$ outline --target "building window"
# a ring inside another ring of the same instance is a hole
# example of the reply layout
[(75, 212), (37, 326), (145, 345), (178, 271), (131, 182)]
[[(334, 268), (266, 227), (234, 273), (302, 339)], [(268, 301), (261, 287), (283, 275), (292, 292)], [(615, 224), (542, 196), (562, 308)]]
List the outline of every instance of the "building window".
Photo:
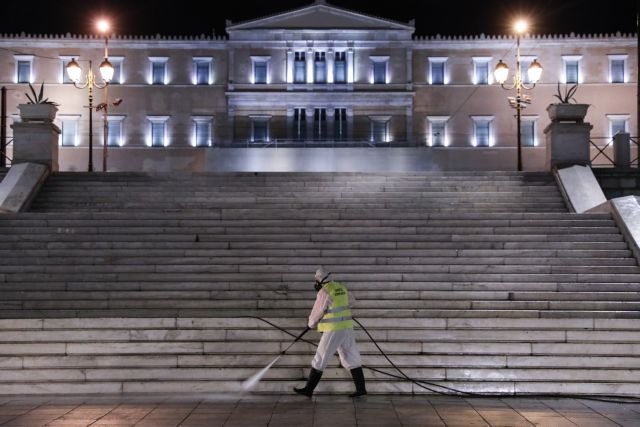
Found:
[(123, 132), (123, 123), (125, 116), (115, 116), (109, 115), (107, 122), (108, 130), (107, 142), (108, 146), (113, 147), (119, 147), (124, 145)]
[(536, 123), (537, 117), (523, 117), (521, 121), (520, 134), (521, 132), (521, 143), (523, 147), (533, 147), (537, 145), (536, 140)]
[(110, 84), (122, 84), (124, 80), (123, 79), (123, 65), (124, 57), (109, 57), (109, 60), (114, 68), (114, 72), (112, 80), (111, 79)]
[(80, 117), (78, 114), (73, 116), (59, 116), (61, 124), (60, 144), (63, 146), (77, 146), (79, 142), (78, 137), (78, 125)]
[(61, 62), (61, 83), (66, 84), (72, 84), (73, 82), (69, 77), (67, 71), (67, 66), (71, 61), (74, 58), (78, 56), (62, 56), (61, 58), (60, 56)]
[(266, 56), (252, 56), (253, 70), (253, 84), (268, 84), (268, 62), (270, 57)]
[(306, 108), (294, 108), (294, 114), (293, 131), (294, 139), (299, 140), (306, 140)]
[(581, 77), (579, 71), (579, 66), (580, 60), (582, 56), (570, 55), (563, 56), (565, 76), (565, 83), (570, 84), (577, 84), (581, 81)]
[(15, 56), (16, 62), (16, 83), (32, 83), (32, 70), (33, 56), (23, 55)]
[(269, 133), (269, 123), (270, 117), (266, 116), (250, 116), (251, 122), (251, 142), (267, 142), (270, 140)]
[(338, 83), (342, 84), (346, 83), (347, 68), (346, 61), (346, 52), (335, 52), (334, 67), (334, 83)]
[(493, 116), (471, 116), (474, 123), (474, 135), (473, 140), (471, 144), (477, 147), (489, 147), (493, 145), (491, 137), (491, 123), (493, 119)]
[(429, 83), (433, 85), (442, 85), (446, 83), (445, 78), (445, 65), (447, 58), (445, 57), (429, 57)]
[(625, 114), (608, 114), (606, 116), (609, 122), (609, 127), (610, 137), (613, 138), (616, 134), (621, 133), (628, 133), (628, 127), (629, 115)]
[(153, 147), (164, 147), (169, 145), (169, 139), (167, 133), (167, 123), (170, 116), (152, 116), (148, 118), (150, 124), (149, 128), (150, 130), (149, 135), (149, 139), (147, 145)]
[(490, 83), (489, 78), (490, 75), (489, 70), (489, 64), (491, 60), (491, 57), (473, 57), (474, 69), (473, 83), (477, 85), (487, 85)]
[(212, 124), (213, 116), (194, 116), (193, 119), (194, 124), (193, 127), (193, 140), (192, 145), (196, 147), (208, 147), (212, 145)]
[(529, 76), (528, 70), (531, 65), (536, 58), (535, 56), (521, 56), (520, 68), (520, 72), (522, 80), (522, 82), (526, 84), (530, 84), (532, 83)]
[(448, 142), (446, 132), (446, 126), (449, 116), (428, 116), (427, 118), (429, 126), (427, 141), (428, 146), (439, 147), (448, 146)]
[(156, 57), (150, 58), (151, 64), (151, 84), (156, 85), (163, 85), (167, 84), (167, 64), (168, 58), (162, 57)]
[(389, 56), (373, 56), (369, 58), (372, 60), (372, 84), (386, 84), (388, 81), (388, 64)]
[(326, 83), (327, 79), (326, 58), (326, 52), (315, 52), (314, 71), (314, 83)]
[(347, 139), (347, 112), (346, 108), (336, 108), (334, 111), (334, 139), (339, 140), (343, 140)]
[(294, 52), (294, 83), (302, 84), (306, 82), (306, 53), (302, 51), (300, 52)]
[(389, 128), (389, 124), (390, 116), (385, 116), (383, 117), (371, 117), (371, 142), (390, 142)]
[(208, 85), (212, 83), (212, 58), (206, 57), (193, 57), (194, 65), (194, 84), (199, 85)]
[(326, 108), (314, 108), (314, 116), (313, 139), (316, 140), (322, 140), (326, 139), (327, 134), (326, 123)]
[(626, 83), (626, 63), (627, 55), (609, 55), (610, 75), (610, 83)]

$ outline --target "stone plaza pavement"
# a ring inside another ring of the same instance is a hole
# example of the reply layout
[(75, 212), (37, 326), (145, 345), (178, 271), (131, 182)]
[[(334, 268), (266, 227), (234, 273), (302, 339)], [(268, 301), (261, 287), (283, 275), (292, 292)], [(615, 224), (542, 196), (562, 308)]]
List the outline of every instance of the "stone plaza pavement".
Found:
[(121, 395), (79, 396), (75, 395), (57, 396), (0, 396), (0, 426), (26, 426), (30, 427), (49, 426), (69, 427), (92, 426), (133, 426), (160, 427), (177, 426), (202, 427), (223, 426), (227, 427), (288, 426), (292, 427), (391, 426), (536, 426), (559, 427), (571, 426), (592, 427), (617, 426), (633, 427), (640, 426), (640, 403), (628, 405), (574, 399), (506, 398), (459, 398), (439, 396), (368, 396), (355, 401), (345, 396), (318, 396), (311, 400), (297, 396), (249, 396), (195, 395)]

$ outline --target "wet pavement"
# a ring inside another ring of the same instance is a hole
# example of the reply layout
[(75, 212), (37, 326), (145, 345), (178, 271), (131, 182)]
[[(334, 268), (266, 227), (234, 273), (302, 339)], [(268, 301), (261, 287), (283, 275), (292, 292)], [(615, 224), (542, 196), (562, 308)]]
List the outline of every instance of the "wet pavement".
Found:
[(0, 426), (26, 426), (30, 427), (51, 426), (78, 427), (82, 426), (211, 427), (219, 426), (232, 427), (281, 426), (301, 427), (382, 426), (496, 426), (598, 427), (613, 426), (640, 427), (640, 404), (616, 404), (577, 399), (507, 398), (459, 398), (439, 396), (369, 396), (354, 400), (344, 396), (317, 396), (312, 399), (296, 396), (182, 395), (21, 396), (0, 396)]

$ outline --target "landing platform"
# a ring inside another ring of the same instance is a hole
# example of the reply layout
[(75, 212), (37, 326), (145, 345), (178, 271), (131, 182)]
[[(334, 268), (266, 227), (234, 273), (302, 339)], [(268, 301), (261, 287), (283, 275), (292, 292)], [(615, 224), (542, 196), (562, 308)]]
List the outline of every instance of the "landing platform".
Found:
[(518, 426), (560, 427), (567, 426), (596, 427), (614, 426), (635, 427), (640, 426), (640, 404), (628, 405), (571, 399), (546, 399), (524, 398), (468, 399), (451, 397), (369, 396), (354, 401), (345, 396), (319, 396), (311, 400), (296, 396), (241, 397), (236, 395), (102, 395), (98, 397), (72, 395), (44, 396), (3, 396), (0, 400), (0, 426), (63, 426), (67, 427), (94, 426), (151, 426), (155, 427), (274, 426), (329, 426), (333, 427), (350, 426)]

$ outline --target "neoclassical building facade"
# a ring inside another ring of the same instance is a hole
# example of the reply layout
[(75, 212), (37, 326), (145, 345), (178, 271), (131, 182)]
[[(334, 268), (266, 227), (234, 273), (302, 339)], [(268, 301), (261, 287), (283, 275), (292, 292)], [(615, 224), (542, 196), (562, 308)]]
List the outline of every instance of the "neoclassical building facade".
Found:
[[(108, 92), (110, 102), (120, 98), (120, 105), (110, 107), (108, 119), (108, 170), (312, 170), (515, 169), (516, 121), (506, 99), (515, 93), (505, 91), (494, 81), (493, 70), (500, 59), (515, 70), (515, 36), (448, 36), (414, 37), (414, 22), (401, 23), (335, 7), (321, 0), (306, 7), (240, 23), (227, 22), (225, 37), (114, 36), (109, 39), (109, 58), (116, 70)], [(546, 108), (554, 99), (558, 84), (579, 84), (575, 99), (591, 105), (586, 120), (593, 125), (592, 137), (606, 140), (618, 132), (636, 133), (637, 38), (633, 35), (525, 35), (521, 41), (522, 71), (535, 59), (545, 68), (540, 82), (528, 92), (533, 101), (523, 113), (521, 137), (525, 170), (544, 169)], [(24, 102), (29, 83), (45, 83), (46, 96), (60, 104), (56, 122), (60, 129), (60, 169), (86, 171), (88, 152), (88, 91), (75, 89), (65, 73), (65, 65), (74, 57), (86, 71), (89, 58), (97, 65), (103, 58), (104, 41), (97, 36), (1, 35), (0, 40), (0, 81), (8, 90), (9, 123), (17, 119), (17, 105)], [(94, 159), (99, 166), (103, 150), (102, 115), (94, 112)], [(103, 91), (95, 91), (96, 103), (103, 102)]]

